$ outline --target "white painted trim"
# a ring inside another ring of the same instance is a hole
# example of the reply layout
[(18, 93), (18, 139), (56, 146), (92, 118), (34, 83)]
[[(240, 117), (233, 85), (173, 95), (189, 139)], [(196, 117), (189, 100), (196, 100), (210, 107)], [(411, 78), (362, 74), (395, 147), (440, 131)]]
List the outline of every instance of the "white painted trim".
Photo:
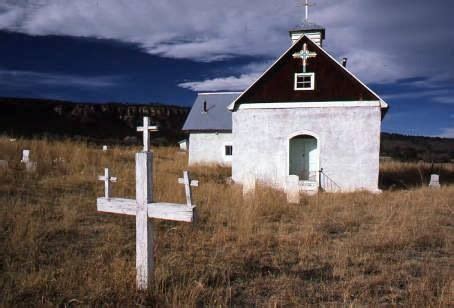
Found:
[(281, 109), (304, 108), (317, 108), (340, 107), (381, 107), (380, 101), (338, 101), (316, 102), (287, 102), (265, 103), (251, 103), (241, 104), (238, 108), (238, 110), (253, 109)]
[(330, 58), (339, 66), (343, 69), (349, 74), (362, 85), (372, 93), (378, 98), (379, 98), (380, 106), (382, 108), (388, 108), (388, 104), (376, 93), (365, 84), (359, 79), (351, 72), (344, 66), (340, 63), (332, 56), (320, 46), (321, 51), (323, 52)]
[[(309, 73), (295, 73), (294, 82), (294, 90), (297, 91), (307, 91), (314, 90), (315, 88), (315, 73), (311, 72)], [(297, 79), (299, 77), (311, 77), (311, 86), (308, 88), (299, 88), (297, 84), (298, 84)]]
[(240, 94), (244, 92), (201, 92), (196, 94), (201, 95), (215, 95), (222, 94), (220, 95), (225, 94)]
[[(227, 107), (228, 110), (233, 111), (237, 101), (263, 77), (291, 50), (298, 41), (303, 39), (307, 35), (303, 34), (299, 40), (290, 46), (270, 67), (254, 82), (239, 96)], [(336, 63), (356, 80), (372, 93), (379, 98), (380, 106), (382, 108), (388, 108), (388, 104), (377, 94), (361, 81), (352, 73), (327, 52), (323, 48), (323, 47), (318, 45), (309, 37), (307, 37), (310, 41), (317, 45), (321, 50), (323, 52), (328, 56)]]

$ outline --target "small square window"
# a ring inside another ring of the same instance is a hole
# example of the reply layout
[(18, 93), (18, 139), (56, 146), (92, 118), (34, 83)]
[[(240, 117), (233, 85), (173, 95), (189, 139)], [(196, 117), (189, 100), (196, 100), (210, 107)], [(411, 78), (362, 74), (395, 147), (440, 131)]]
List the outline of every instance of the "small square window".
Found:
[(298, 73), (296, 74), (295, 75), (295, 90), (314, 90), (315, 86), (315, 74), (313, 73)]
[(231, 145), (226, 145), (225, 148), (225, 156), (232, 156), (233, 152), (233, 149)]

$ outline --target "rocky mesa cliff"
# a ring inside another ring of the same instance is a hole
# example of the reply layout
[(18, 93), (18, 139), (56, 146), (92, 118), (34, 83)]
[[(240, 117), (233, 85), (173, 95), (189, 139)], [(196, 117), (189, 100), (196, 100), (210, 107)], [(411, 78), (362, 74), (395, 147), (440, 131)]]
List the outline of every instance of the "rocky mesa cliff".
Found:
[(139, 136), (135, 128), (142, 123), (143, 116), (149, 116), (152, 123), (159, 126), (159, 132), (153, 135), (153, 142), (161, 144), (174, 143), (185, 136), (181, 130), (190, 108), (180, 106), (157, 104), (159, 103), (141, 104), (111, 103), (94, 104), (90, 103), (76, 103), (63, 101), (36, 99), (0, 98), (0, 132), (12, 136), (24, 136), (73, 137), (95, 141), (136, 143)]

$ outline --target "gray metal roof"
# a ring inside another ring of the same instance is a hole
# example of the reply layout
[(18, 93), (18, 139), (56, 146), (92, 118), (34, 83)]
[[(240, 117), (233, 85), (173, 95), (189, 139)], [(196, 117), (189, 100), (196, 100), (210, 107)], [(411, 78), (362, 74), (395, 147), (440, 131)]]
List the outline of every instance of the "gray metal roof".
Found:
[(298, 31), (319, 30), (325, 30), (325, 28), (323, 26), (313, 23), (306, 21), (304, 21), (304, 22), (298, 25), (291, 30), (290, 31)]
[[(228, 93), (199, 93), (187, 118), (183, 127), (183, 130), (188, 131), (232, 131), (232, 113), (226, 108), (242, 93), (238, 92), (230, 92)], [(207, 112), (203, 111), (204, 102), (206, 102)]]

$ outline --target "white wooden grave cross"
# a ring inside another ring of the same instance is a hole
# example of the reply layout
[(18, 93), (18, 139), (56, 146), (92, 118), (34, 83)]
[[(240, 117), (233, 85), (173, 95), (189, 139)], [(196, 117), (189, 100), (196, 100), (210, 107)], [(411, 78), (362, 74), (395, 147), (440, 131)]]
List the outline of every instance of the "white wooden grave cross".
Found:
[(303, 73), (306, 73), (306, 68), (308, 59), (316, 57), (318, 55), (314, 52), (310, 52), (307, 47), (307, 43), (304, 43), (303, 48), (302, 50), (294, 54), (293, 55), (294, 58), (301, 58), (303, 61)]
[(184, 184), (185, 188), (185, 191), (186, 199), (188, 207), (193, 207), (192, 200), (192, 191), (191, 186), (198, 187), (198, 181), (196, 180), (190, 180), (188, 171), (184, 171), (183, 174), (183, 178), (179, 178), (177, 183)]
[(148, 117), (144, 117), (143, 120), (143, 125), (142, 127), (138, 127), (137, 130), (139, 132), (143, 132), (143, 141), (144, 147), (143, 151), (146, 152), (148, 152), (150, 148), (149, 147), (149, 131), (154, 132), (158, 131), (158, 127), (156, 126), (149, 126), (149, 119)]
[[(142, 129), (144, 136), (144, 151), (136, 153), (136, 199), (114, 198), (109, 198), (103, 197), (97, 199), (97, 210), (103, 212), (130, 215), (136, 217), (136, 272), (137, 288), (141, 290), (146, 290), (149, 286), (152, 276), (154, 263), (153, 256), (153, 233), (152, 222), (147, 219), (152, 218), (177, 221), (190, 222), (194, 222), (196, 204), (195, 206), (192, 202), (191, 196), (186, 188), (186, 196), (187, 200), (186, 204), (181, 204), (158, 202), (153, 202), (152, 189), (152, 179), (153, 153), (149, 151), (148, 132), (150, 128), (148, 125), (148, 119), (144, 117), (144, 125)], [(196, 181), (191, 181), (187, 172), (185, 172), (183, 181), (189, 183), (189, 188), (199, 183)]]
[(110, 193), (111, 189), (110, 186), (110, 182), (116, 182), (117, 180), (117, 178), (115, 177), (111, 177), (108, 168), (105, 168), (104, 176), (99, 176), (97, 180), (104, 181), (105, 185), (105, 199), (109, 200), (110, 198)]

